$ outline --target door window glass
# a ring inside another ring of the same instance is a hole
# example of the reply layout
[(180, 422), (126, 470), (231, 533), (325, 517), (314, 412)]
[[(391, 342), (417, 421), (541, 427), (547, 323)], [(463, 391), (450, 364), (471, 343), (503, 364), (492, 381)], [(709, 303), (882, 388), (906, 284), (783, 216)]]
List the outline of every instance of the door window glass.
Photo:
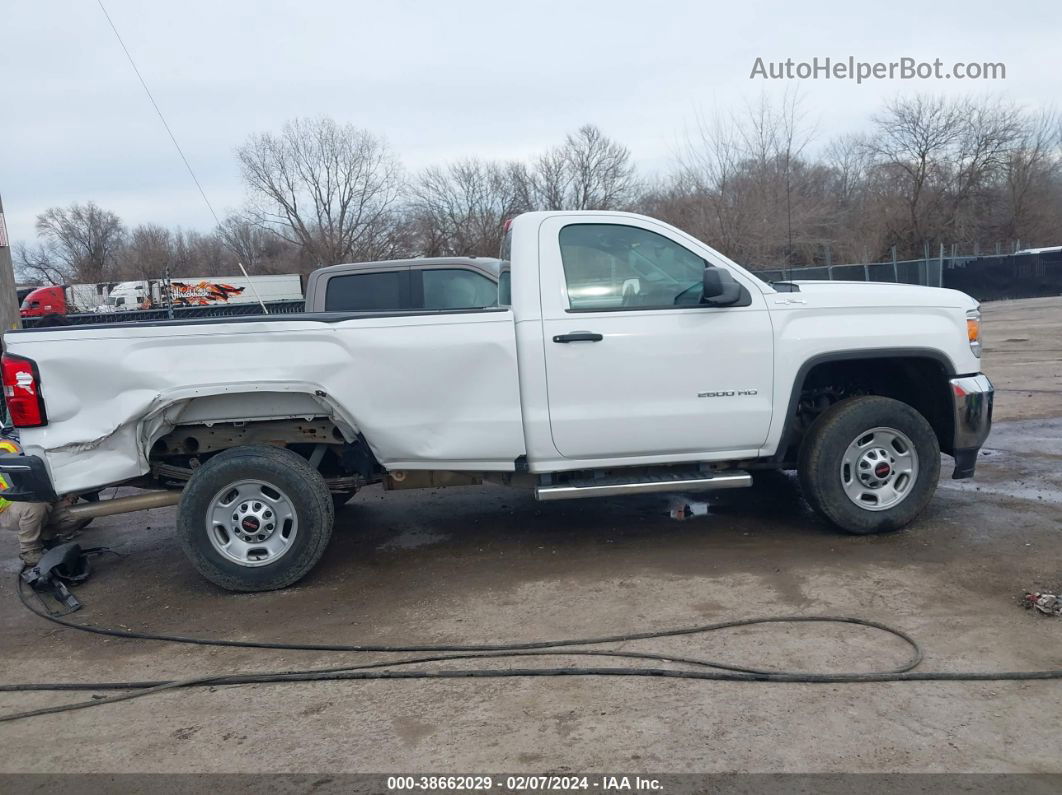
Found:
[(673, 308), (677, 306), (698, 305), (701, 301), (703, 272), (707, 264), (705, 260), (666, 237), (637, 227), (614, 224), (573, 224), (564, 227), (558, 234), (570, 308), (574, 310), (641, 309)]

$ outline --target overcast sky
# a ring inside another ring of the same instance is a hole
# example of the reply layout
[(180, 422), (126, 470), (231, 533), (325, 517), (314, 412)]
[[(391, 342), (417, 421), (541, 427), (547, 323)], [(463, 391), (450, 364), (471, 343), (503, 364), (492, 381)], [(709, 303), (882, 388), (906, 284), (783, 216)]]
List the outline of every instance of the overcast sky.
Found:
[[(589, 121), (630, 147), (638, 166), (648, 174), (666, 168), (684, 133), (701, 116), (742, 107), (765, 89), (774, 94), (797, 84), (822, 141), (835, 132), (858, 131), (883, 100), (902, 92), (999, 94), (1036, 108), (1051, 105), (1062, 97), (1062, 4), (1056, 0), (939, 2), (892, 0), (855, 10), (855, 3), (741, 1), (727, 3), (615, 0), (604, 2), (356, 1), (186, 0), (162, 3), (103, 0), (219, 213), (240, 207), (242, 190), (233, 150), (251, 132), (277, 130), (290, 117), (324, 114), (383, 134), (410, 170), (460, 157), (527, 157), (559, 141), (565, 133)], [(0, 188), (12, 240), (32, 241), (34, 217), (50, 206), (94, 200), (132, 224), (147, 221), (207, 230), (214, 224), (152, 109), (95, 0), (0, 0)], [(1008, 74), (1004, 81), (750, 81), (753, 61), (851, 56), (867, 61), (922, 60), (1005, 62)]]

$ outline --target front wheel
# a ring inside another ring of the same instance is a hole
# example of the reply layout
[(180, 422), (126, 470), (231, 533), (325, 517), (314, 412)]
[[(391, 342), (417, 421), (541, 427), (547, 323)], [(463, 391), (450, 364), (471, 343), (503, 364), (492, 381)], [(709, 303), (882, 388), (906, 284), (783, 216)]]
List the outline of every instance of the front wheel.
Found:
[(184, 490), (178, 507), (177, 534), (184, 552), (200, 574), (218, 586), (233, 591), (263, 591), (283, 588), (299, 580), (320, 560), (331, 536), (334, 514), (331, 497), (324, 479), (300, 456), (286, 449), (262, 446), (232, 448), (213, 457), (195, 471)]
[(891, 398), (866, 396), (844, 400), (829, 408), (815, 420), (801, 446), (798, 468), (802, 491), (812, 507), (842, 529), (857, 534), (870, 534), (898, 529), (912, 521), (926, 506), (934, 493), (939, 476), (940, 452), (936, 435), (926, 419), (909, 405)]

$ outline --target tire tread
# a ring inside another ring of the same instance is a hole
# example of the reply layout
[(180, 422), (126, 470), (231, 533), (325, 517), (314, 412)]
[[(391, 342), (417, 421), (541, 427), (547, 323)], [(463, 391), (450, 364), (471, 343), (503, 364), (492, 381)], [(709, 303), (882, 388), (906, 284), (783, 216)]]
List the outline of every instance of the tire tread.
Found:
[[(940, 450), (936, 435), (926, 419), (912, 407), (898, 400), (881, 396), (858, 396), (839, 401), (818, 416), (810, 427), (799, 452), (798, 475), (803, 495), (810, 506), (838, 527), (854, 534), (870, 534), (896, 530), (910, 523), (923, 511), (934, 493), (939, 476)], [(858, 507), (844, 493), (838, 474), (841, 455), (861, 428), (868, 429), (877, 426), (895, 427), (910, 436), (919, 458), (919, 474), (910, 495), (893, 508), (880, 511), (869, 511)]]
[[(217, 454), (196, 470), (185, 489), (178, 507), (177, 534), (182, 549), (194, 567), (204, 578), (226, 590), (244, 592), (275, 590), (289, 586), (307, 574), (322, 557), (331, 537), (334, 515), (332, 498), (322, 477), (304, 458), (287, 449), (262, 445), (251, 445), (227, 449)], [(241, 568), (218, 555), (203, 536), (204, 527), (201, 502), (209, 500), (229, 480), (270, 475), (282, 481), (292, 481), (285, 489), (294, 502), (304, 502), (305, 515), (299, 515), (299, 533), (310, 542), (300, 549), (293, 549), (273, 566)], [(253, 472), (242, 475), (232, 471), (249, 467)]]

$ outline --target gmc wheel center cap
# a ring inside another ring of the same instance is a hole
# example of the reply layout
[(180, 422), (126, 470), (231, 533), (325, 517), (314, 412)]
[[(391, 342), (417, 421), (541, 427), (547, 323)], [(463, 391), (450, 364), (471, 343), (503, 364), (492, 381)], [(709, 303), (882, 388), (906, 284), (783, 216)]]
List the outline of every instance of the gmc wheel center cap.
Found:
[(252, 533), (257, 531), (260, 526), (258, 519), (252, 516), (247, 516), (242, 519), (241, 524), (243, 530)]
[(889, 464), (885, 462), (879, 462), (874, 468), (874, 476), (880, 479), (887, 477), (891, 472), (891, 468)]

